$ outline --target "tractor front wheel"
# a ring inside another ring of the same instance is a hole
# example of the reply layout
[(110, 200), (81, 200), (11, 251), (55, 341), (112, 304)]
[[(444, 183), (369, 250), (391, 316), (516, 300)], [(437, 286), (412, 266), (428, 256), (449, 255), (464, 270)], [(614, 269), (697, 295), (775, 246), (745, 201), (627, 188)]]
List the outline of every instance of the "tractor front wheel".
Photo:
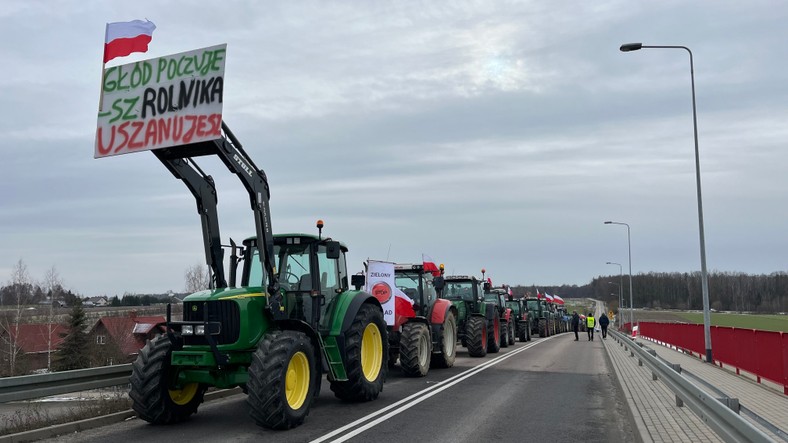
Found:
[(426, 324), (410, 321), (403, 326), (400, 342), (400, 365), (405, 375), (413, 377), (422, 377), (426, 375), (429, 370), (432, 351), (432, 343), (429, 330)]
[(501, 320), (500, 323), (501, 333), (500, 342), (501, 348), (505, 348), (509, 346), (508, 336), (509, 334), (509, 323), (504, 320)]
[(496, 353), (500, 351), (502, 339), (500, 318), (496, 315), (491, 322), (488, 328), (494, 332), (488, 336), (488, 344), (487, 348), (489, 353)]
[(331, 382), (330, 387), (337, 398), (348, 401), (367, 401), (376, 399), (382, 390), (388, 367), (386, 361), (389, 355), (389, 345), (386, 336), (386, 325), (382, 311), (379, 307), (371, 304), (363, 304), (357, 313), (350, 327), (345, 333), (345, 352), (344, 359), (348, 380)]
[(433, 367), (444, 368), (448, 368), (453, 366), (456, 358), (457, 338), (457, 326), (455, 317), (453, 312), (449, 311), (446, 315), (443, 325), (443, 327), (440, 353), (434, 355), (432, 361)]
[(466, 338), (467, 348), (470, 356), (475, 357), (484, 357), (487, 353), (488, 340), (487, 333), (487, 323), (485, 318), (478, 316), (473, 316), (467, 321)]
[(154, 424), (170, 424), (184, 421), (197, 411), (198, 407), (202, 402), (206, 387), (198, 383), (188, 383), (179, 387), (174, 386), (174, 382), (177, 378), (177, 374), (170, 365), (172, 349), (172, 344), (167, 336), (162, 335), (148, 342), (140, 352), (132, 367), (132, 374), (130, 378), (131, 389), (129, 395), (133, 402), (133, 408), (141, 419)]
[(307, 415), (319, 383), (315, 360), (315, 348), (305, 333), (297, 331), (269, 331), (260, 342), (248, 370), (249, 378), (247, 384), (248, 393), (247, 402), (250, 408), (249, 414), (258, 425), (273, 429), (289, 429), (302, 424)]
[(518, 325), (518, 341), (523, 342), (527, 341), (527, 331), (528, 327), (527, 323), (521, 321)]
[(513, 346), (515, 343), (515, 330), (514, 321), (510, 319), (508, 323), (508, 344)]

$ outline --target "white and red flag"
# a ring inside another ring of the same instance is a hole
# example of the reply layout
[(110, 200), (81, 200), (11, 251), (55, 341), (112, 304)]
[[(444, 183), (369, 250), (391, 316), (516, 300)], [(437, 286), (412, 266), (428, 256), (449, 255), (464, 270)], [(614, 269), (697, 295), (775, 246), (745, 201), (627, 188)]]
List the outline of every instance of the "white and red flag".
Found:
[(104, 57), (104, 64), (117, 57), (123, 57), (135, 52), (147, 52), (149, 43), (151, 42), (153, 32), (156, 28), (155, 24), (151, 21), (134, 20), (129, 22), (119, 22), (107, 23), (106, 27)]
[(554, 297), (555, 302), (561, 305), (564, 305), (564, 301), (560, 296), (556, 295)]
[(545, 293), (545, 298), (546, 298), (548, 302), (553, 302), (554, 300), (553, 296), (549, 295), (550, 294)]
[(423, 262), (423, 270), (426, 272), (431, 272), (434, 277), (440, 276), (440, 271), (433, 259), (425, 254), (422, 254)]
[(540, 292), (538, 288), (537, 289), (537, 299), (541, 299), (544, 298), (543, 294), (541, 293)]

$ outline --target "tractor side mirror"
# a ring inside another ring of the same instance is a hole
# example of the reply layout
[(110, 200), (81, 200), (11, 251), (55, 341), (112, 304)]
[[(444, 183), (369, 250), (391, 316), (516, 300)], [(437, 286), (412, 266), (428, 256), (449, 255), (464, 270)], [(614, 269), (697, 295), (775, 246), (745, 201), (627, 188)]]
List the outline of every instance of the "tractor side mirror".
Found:
[(326, 241), (326, 255), (328, 259), (339, 259), (341, 252), (340, 243), (336, 241)]
[(362, 274), (355, 274), (351, 276), (351, 285), (355, 287), (356, 290), (360, 290), (365, 284), (365, 276)]

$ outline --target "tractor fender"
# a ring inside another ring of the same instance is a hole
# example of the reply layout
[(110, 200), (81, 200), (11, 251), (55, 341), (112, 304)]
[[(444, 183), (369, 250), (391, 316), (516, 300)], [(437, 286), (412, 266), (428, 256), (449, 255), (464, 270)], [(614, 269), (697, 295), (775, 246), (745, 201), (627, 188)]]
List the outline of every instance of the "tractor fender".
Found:
[(446, 315), (453, 306), (449, 300), (441, 299), (437, 299), (433, 304), (431, 310), (430, 319), (430, 323), (434, 324), (438, 324), (442, 325), (444, 323)]
[(329, 372), (328, 362), (325, 361), (322, 357), (322, 352), (320, 352), (320, 342), (317, 336), (317, 332), (307, 323), (301, 320), (289, 319), (282, 319), (274, 322), (277, 328), (281, 330), (295, 330), (306, 334), (315, 350), (317, 351), (315, 356), (323, 372)]
[(329, 335), (343, 336), (353, 323), (357, 313), (363, 304), (368, 303), (378, 307), (378, 309), (384, 309), (380, 306), (380, 302), (372, 294), (362, 291), (346, 291), (338, 295), (332, 302), (337, 304), (336, 308), (333, 312)]
[(506, 308), (504, 315), (504, 318), (507, 323), (511, 321), (512, 317), (512, 311), (510, 308)]

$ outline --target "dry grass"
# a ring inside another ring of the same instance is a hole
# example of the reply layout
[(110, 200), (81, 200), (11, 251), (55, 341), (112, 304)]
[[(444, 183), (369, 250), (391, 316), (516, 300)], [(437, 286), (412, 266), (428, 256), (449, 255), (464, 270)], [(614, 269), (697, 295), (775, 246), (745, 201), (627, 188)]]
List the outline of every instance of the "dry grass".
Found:
[(0, 435), (8, 435), (54, 425), (96, 417), (130, 409), (132, 401), (128, 398), (127, 390), (114, 390), (112, 391), (103, 391), (103, 395), (94, 398), (77, 400), (64, 403), (59, 403), (55, 406), (39, 402), (30, 402), (20, 403), (23, 407), (2, 417), (4, 425), (0, 431)]

